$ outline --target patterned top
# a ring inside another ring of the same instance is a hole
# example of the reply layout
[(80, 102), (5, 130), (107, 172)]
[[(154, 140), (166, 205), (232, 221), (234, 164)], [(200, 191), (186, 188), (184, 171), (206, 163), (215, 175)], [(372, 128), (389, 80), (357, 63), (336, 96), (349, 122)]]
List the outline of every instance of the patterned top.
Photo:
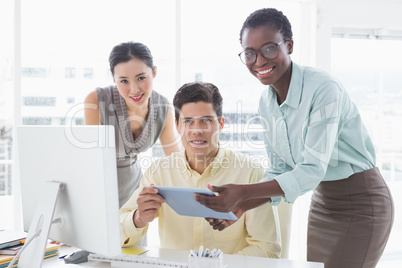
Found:
[[(119, 201), (120, 207), (129, 199), (136, 188), (138, 188), (142, 173), (141, 168), (137, 161), (139, 153), (147, 151), (158, 139), (164, 127), (169, 104), (168, 99), (154, 91), (153, 91), (150, 97), (148, 114), (145, 120), (140, 117), (132, 116), (128, 117), (127, 108), (124, 98), (120, 95), (116, 86), (110, 86), (103, 88), (96, 88), (97, 92), (102, 125), (113, 125), (115, 129), (117, 167), (118, 175)], [(130, 120), (138, 120), (141, 124), (143, 129), (141, 133), (137, 138), (133, 136), (130, 125)]]

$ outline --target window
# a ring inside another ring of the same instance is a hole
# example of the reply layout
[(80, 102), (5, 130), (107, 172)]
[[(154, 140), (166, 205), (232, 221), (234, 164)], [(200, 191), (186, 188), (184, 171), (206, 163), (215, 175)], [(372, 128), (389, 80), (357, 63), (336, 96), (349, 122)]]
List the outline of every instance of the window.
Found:
[(65, 78), (67, 78), (72, 79), (76, 77), (76, 68), (72, 67), (66, 67), (65, 70)]
[[(174, 35), (175, 1), (167, 1), (161, 0), (149, 2), (145, 1), (141, 2), (121, 0), (100, 2), (95, 0), (82, 2), (78, 0), (56, 2), (49, 0), (21, 0), (21, 20), (22, 36), (24, 41), (21, 45), (23, 78), (21, 93), (23, 100), (22, 118), (24, 124), (58, 124), (63, 123), (65, 118), (71, 116), (70, 111), (81, 104), (87, 95), (97, 87), (106, 86), (113, 84), (108, 64), (108, 56), (113, 46), (125, 41), (137, 41), (146, 44), (150, 49), (154, 57), (154, 62), (158, 69), (158, 74), (154, 83), (154, 89), (163, 94), (174, 92), (174, 58), (171, 52), (174, 51)], [(82, 110), (67, 119), (77, 124), (83, 124), (83, 112)], [(88, 18), (88, 12), (92, 12), (94, 5), (101, 15)], [(45, 6), (53, 12), (42, 11), (38, 6)], [(155, 18), (164, 23), (154, 23), (151, 18)], [(35, 15), (31, 10), (36, 10)], [(73, 20), (70, 14), (74, 14)], [(140, 6), (141, 12), (138, 12)]]
[(46, 78), (47, 76), (47, 72), (46, 68), (34, 67), (25, 67), (21, 69), (22, 77), (40, 78)]
[[(14, 44), (12, 41), (14, 37), (13, 32), (13, 0), (5, 0), (0, 2), (0, 34), (2, 42), (0, 42), (0, 196), (12, 194), (12, 158), (12, 137), (13, 113), (14, 109), (13, 96), (14, 92), (13, 88), (14, 78), (13, 68), (14, 62)], [(3, 222), (0, 219), (0, 224)]]
[(53, 120), (52, 119), (51, 117), (24, 117), (23, 120), (23, 124), (26, 125), (51, 125)]
[(93, 72), (93, 68), (84, 68), (83, 71), (83, 77), (87, 79), (93, 79), (94, 77)]
[(400, 107), (402, 100), (402, 54), (400, 50), (402, 40), (382, 40), (374, 38), (357, 39), (345, 38), (332, 38), (331, 51), (332, 72), (345, 86), (353, 100), (359, 108), (362, 118), (373, 140), (377, 155), (377, 166), (382, 170), (382, 174), (389, 187), (394, 199), (395, 215), (393, 229), (380, 264), (384, 267), (395, 267), (400, 266), (402, 253), (400, 242), (396, 239), (402, 236), (402, 216), (399, 208), (402, 201), (399, 197), (402, 190), (402, 142), (400, 138), (402, 134), (402, 111)]
[(6, 134), (4, 129), (3, 127), (0, 131), (1, 131), (0, 136), (0, 195), (10, 195), (12, 191), (12, 176), (11, 178), (12, 172), (12, 164), (10, 160), (11, 158), (11, 144), (12, 144), (10, 135), (9, 134), (5, 135), (3, 134)]
[(56, 98), (54, 97), (23, 97), (23, 105), (28, 106), (55, 106), (56, 104)]
[(75, 98), (73, 97), (67, 97), (66, 102), (68, 104), (74, 104), (75, 102)]

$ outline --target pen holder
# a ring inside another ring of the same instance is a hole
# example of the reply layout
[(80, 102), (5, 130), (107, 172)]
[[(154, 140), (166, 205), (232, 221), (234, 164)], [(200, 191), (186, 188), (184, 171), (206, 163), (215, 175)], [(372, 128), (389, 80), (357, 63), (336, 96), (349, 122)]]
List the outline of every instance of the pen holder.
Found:
[(222, 268), (224, 267), (223, 262), (223, 253), (222, 253), (217, 257), (212, 258), (210, 257), (199, 257), (189, 256), (188, 258), (188, 262), (189, 268)]

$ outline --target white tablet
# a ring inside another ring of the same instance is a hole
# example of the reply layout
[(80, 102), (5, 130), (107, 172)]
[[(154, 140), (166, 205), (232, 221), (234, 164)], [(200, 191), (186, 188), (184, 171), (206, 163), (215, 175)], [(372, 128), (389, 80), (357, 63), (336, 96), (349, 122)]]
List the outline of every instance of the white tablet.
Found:
[(198, 193), (206, 195), (214, 195), (214, 193), (208, 189), (200, 188), (169, 187), (167, 186), (155, 186), (151, 185), (159, 190), (158, 194), (164, 198), (166, 202), (174, 211), (180, 215), (187, 216), (221, 219), (232, 220), (237, 220), (238, 218), (231, 212), (218, 212), (211, 209), (197, 202), (194, 198), (194, 194)]

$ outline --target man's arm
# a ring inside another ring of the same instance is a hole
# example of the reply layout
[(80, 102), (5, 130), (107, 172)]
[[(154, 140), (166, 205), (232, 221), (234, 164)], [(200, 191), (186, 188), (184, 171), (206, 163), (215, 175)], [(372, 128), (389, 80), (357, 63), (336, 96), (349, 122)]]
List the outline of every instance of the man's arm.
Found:
[(133, 220), (133, 224), (138, 228), (143, 228), (155, 219), (158, 211), (164, 201), (163, 197), (157, 194), (159, 190), (153, 187), (144, 187), (141, 191), (137, 200), (138, 208), (134, 213)]
[(244, 255), (259, 256), (264, 257), (275, 258), (279, 258), (281, 254), (280, 234), (279, 227), (276, 222), (273, 209), (271, 205), (266, 203), (256, 208), (249, 210), (244, 214), (245, 220), (245, 227), (247, 232), (247, 236), (246, 240), (248, 245), (236, 254)]
[[(124, 247), (136, 245), (142, 236), (146, 234), (148, 227), (148, 223), (152, 221), (157, 216), (158, 210), (164, 201), (162, 197), (157, 194), (157, 189), (150, 187), (144, 186), (145, 176), (144, 176), (138, 189), (134, 192), (132, 196), (123, 206), (120, 210), (120, 216), (121, 242)], [(146, 185), (148, 185), (148, 180)]]
[[(243, 201), (238, 204), (232, 211), (235, 215), (239, 218), (247, 211), (251, 209), (256, 208), (260, 206), (270, 202), (272, 198), (258, 198), (260, 199), (255, 199)], [(207, 220), (214, 230), (218, 230), (221, 231), (233, 224), (236, 220), (230, 220), (214, 219), (208, 218), (205, 220)]]
[[(280, 238), (279, 226), (278, 226), (272, 206), (269, 204), (270, 198), (262, 197), (257, 195), (256, 198), (246, 200), (239, 203), (238, 207), (244, 211), (244, 227), (246, 230), (247, 235), (246, 236), (247, 246), (238, 252), (238, 254), (275, 258), (279, 258), (281, 253)], [(251, 174), (249, 181), (250, 185), (257, 185), (264, 173), (262, 166), (261, 169), (254, 169)]]

